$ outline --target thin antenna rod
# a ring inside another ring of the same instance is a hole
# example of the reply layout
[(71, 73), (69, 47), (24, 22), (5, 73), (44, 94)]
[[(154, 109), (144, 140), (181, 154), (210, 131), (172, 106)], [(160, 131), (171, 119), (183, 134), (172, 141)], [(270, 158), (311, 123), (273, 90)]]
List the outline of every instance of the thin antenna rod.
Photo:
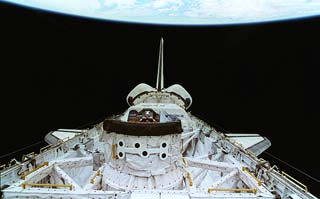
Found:
[(157, 90), (160, 91), (164, 88), (164, 83), (163, 66), (163, 42), (164, 44), (163, 38), (161, 38), (160, 43), (159, 53), (158, 66), (157, 78), (156, 87)]

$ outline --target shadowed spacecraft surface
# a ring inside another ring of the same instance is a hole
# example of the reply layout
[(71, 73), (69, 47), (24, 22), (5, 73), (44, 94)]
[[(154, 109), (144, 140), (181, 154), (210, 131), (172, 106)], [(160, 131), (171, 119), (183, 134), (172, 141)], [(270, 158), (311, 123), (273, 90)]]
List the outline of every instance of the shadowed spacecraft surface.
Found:
[(316, 0), (224, 0), (195, 0), (191, 1), (187, 0), (99, 0), (92, 0), (88, 1), (84, 0), (28, 0), (4, 0), (7, 2), (50, 11), (80, 16), (94, 18), (127, 22), (149, 23), (156, 24), (189, 25), (209, 25), (230, 24), (253, 23), (282, 20), (287, 20), (306, 17), (316, 16), (320, 16), (320, 1)]
[(130, 107), (122, 114), (112, 116), (88, 129), (58, 129), (47, 134), (45, 140), (49, 145), (41, 149), (39, 154), (31, 153), (23, 156), (22, 161), (12, 160), (9, 164), (2, 167), (1, 174), (1, 192), (5, 198), (77, 198), (166, 199), (236, 198), (289, 198), (294, 199), (315, 198), (303, 184), (286, 173), (271, 165), (269, 161), (256, 157), (272, 145), (268, 139), (258, 134), (228, 134), (221, 132), (204, 122), (186, 110), (192, 105), (192, 96), (180, 85), (176, 84), (164, 88), (163, 63), (163, 40), (161, 38), (157, 79), (155, 88), (143, 83), (136, 86), (127, 96), (127, 101)]

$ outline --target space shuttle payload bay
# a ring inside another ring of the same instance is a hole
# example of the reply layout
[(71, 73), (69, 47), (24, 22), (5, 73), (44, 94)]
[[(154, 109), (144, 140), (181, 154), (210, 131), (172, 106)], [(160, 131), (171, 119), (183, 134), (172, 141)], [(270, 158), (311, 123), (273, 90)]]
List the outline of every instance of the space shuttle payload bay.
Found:
[(157, 81), (155, 88), (143, 83), (136, 86), (127, 96), (129, 107), (123, 114), (112, 116), (88, 129), (58, 129), (47, 134), (45, 138), (49, 145), (41, 150), (39, 154), (31, 153), (24, 156), (23, 160), (4, 166), (1, 172), (1, 188), (4, 198), (103, 198), (140, 199), (144, 198), (155, 199), (249, 198), (271, 199), (278, 198), (290, 198), (294, 199), (315, 198), (304, 185), (299, 183), (288, 174), (281, 172), (267, 161), (257, 157), (272, 144), (268, 139), (258, 134), (227, 134), (219, 131), (187, 111), (192, 103), (192, 96), (180, 85), (176, 84), (165, 88), (163, 72), (163, 39), (161, 39), (160, 46)]

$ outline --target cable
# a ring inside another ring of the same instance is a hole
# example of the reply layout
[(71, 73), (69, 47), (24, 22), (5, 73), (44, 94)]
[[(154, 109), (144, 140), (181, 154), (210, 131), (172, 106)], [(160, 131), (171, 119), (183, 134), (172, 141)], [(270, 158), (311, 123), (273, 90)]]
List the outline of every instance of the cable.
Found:
[(32, 147), (40, 144), (46, 142), (43, 140), (41, 141), (39, 141), (35, 143), (22, 148), (14, 151), (7, 154), (1, 155), (0, 158), (1, 159), (5, 157), (9, 156), (13, 154), (15, 154), (19, 152)]
[[(268, 152), (264, 151), (266, 152), (262, 152), (269, 156), (277, 160), (287, 166), (295, 170), (301, 174), (309, 178), (318, 183), (320, 183), (320, 180), (299, 169), (284, 161)], [(217, 127), (221, 130), (227, 133), (231, 133), (230, 132), (219, 125), (217, 124), (213, 124), (211, 123), (212, 126)], [(197, 115), (194, 116), (198, 117)]]
[(262, 152), (273, 158), (279, 161), (289, 167), (295, 170), (301, 174), (302, 174), (313, 180), (318, 183), (320, 183), (320, 180), (314, 177), (299, 169), (284, 161), (268, 152), (264, 151), (266, 152)]
[[(320, 180), (299, 169), (284, 161), (270, 153), (265, 151), (263, 153), (275, 159), (289, 167), (295, 170), (301, 174), (308, 177), (309, 178), (318, 183), (320, 183)], [(1, 156), (0, 157), (1, 160), (3, 158), (19, 152), (32, 147), (40, 144), (46, 142), (43, 140), (41, 141), (39, 141), (33, 144), (22, 148), (9, 153)], [(102, 117), (98, 119), (85, 124), (78, 127), (76, 128), (82, 128), (90, 125), (94, 123), (96, 123), (104, 119), (106, 117)], [(226, 132), (230, 133), (222, 127), (216, 124), (213, 125), (215, 126)]]
[(202, 116), (201, 118), (200, 115), (193, 113), (191, 113), (191, 114), (200, 120), (201, 120), (203, 121), (211, 126), (213, 126), (215, 129), (224, 133), (228, 133), (230, 134), (232, 133), (221, 126), (215, 123), (207, 121), (205, 118), (204, 120)]
[[(22, 148), (11, 152), (7, 154), (1, 155), (0, 158), (1, 159), (17, 153), (29, 148), (30, 148), (37, 145), (41, 144), (45, 142), (46, 141), (43, 140), (39, 141), (35, 143)], [(86, 123), (77, 127), (77, 129), (86, 127), (90, 125), (98, 122), (104, 119), (106, 117), (102, 117), (98, 119), (90, 122), (88, 123)]]
[(89, 126), (93, 124), (95, 124), (99, 122), (100, 122), (106, 118), (107, 117), (103, 116), (95, 120), (84, 124), (77, 127), (75, 128), (77, 129), (84, 128)]

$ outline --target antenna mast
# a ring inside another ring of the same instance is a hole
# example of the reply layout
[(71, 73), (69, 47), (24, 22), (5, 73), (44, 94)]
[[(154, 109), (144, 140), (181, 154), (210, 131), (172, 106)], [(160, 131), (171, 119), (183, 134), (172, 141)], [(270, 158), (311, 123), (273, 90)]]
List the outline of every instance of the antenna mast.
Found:
[(163, 66), (163, 45), (164, 41), (163, 38), (161, 38), (160, 43), (159, 53), (158, 66), (157, 78), (156, 87), (157, 90), (160, 91), (164, 88), (164, 83)]

